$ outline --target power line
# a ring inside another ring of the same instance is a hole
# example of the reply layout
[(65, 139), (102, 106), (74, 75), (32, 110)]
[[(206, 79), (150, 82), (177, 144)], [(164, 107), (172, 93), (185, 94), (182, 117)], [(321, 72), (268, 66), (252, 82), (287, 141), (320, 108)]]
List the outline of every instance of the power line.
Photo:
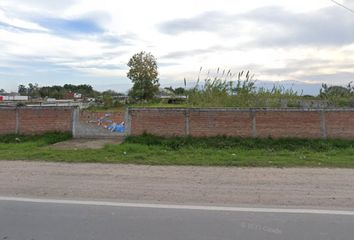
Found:
[(349, 8), (349, 7), (346, 6), (334, 0), (331, 0), (332, 2), (341, 7), (353, 13), (354, 13), (354, 10)]

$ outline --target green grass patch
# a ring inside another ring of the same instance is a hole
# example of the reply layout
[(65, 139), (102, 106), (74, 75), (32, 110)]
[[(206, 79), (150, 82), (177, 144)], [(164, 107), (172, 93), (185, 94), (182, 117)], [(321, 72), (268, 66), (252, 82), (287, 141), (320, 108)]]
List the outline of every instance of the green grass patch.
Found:
[(38, 136), (23, 136), (9, 135), (0, 137), (0, 159), (9, 160), (34, 160), (68, 162), (88, 162), (163, 165), (222, 166), (257, 167), (329, 167), (354, 168), (354, 141), (346, 140), (317, 140), (295, 139), (247, 139), (227, 137), (196, 138), (188, 137), (180, 137), (166, 138), (147, 135), (128, 137), (122, 145), (108, 145), (99, 150), (82, 149), (74, 150), (64, 150), (54, 149), (51, 144), (71, 138), (70, 134), (55, 133)]
[(9, 147), (11, 144), (15, 144), (18, 146), (23, 146), (20, 144), (24, 143), (22, 144), (30, 143), (38, 146), (54, 144), (55, 143), (71, 139), (72, 137), (71, 133), (70, 133), (51, 132), (53, 133), (48, 133), (41, 135), (18, 135), (14, 134), (6, 135), (0, 135), (0, 144), (4, 145), (9, 144)]
[(260, 150), (276, 151), (285, 150), (294, 151), (298, 150), (321, 151), (327, 151), (337, 149), (345, 149), (354, 147), (354, 141), (346, 140), (299, 139), (293, 138), (278, 139), (266, 138), (268, 139), (250, 138), (239, 138), (223, 136), (213, 137), (173, 137), (167, 138), (155, 136), (147, 134), (144, 134), (140, 136), (128, 137), (125, 142), (128, 143), (140, 144), (152, 146), (161, 146), (175, 150), (188, 147), (207, 149), (231, 149)]

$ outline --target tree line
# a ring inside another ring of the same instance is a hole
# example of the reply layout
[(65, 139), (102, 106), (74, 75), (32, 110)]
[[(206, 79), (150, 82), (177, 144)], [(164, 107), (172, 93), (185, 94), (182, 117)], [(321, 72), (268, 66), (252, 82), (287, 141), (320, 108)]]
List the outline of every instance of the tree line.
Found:
[(24, 96), (28, 96), (32, 98), (50, 98), (63, 99), (67, 97), (69, 93), (78, 93), (83, 95), (84, 97), (91, 98), (98, 96), (100, 94), (99, 92), (94, 90), (92, 86), (85, 84), (78, 85), (66, 84), (63, 86), (59, 86), (59, 85), (39, 87), (38, 84), (33, 84), (31, 83), (27, 86), (23, 85), (19, 85), (18, 88), (18, 92), (19, 94)]

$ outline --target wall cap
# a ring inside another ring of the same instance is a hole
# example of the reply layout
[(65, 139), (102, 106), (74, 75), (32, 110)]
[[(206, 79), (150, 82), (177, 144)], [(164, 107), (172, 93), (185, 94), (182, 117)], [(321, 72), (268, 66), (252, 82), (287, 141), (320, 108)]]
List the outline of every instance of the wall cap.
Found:
[(134, 107), (130, 107), (129, 106), (128, 111), (161, 111), (168, 112), (166, 111), (173, 112), (187, 111), (194, 112), (354, 112), (354, 108), (328, 108), (324, 109), (306, 108), (307, 109), (299, 108), (150, 108)]

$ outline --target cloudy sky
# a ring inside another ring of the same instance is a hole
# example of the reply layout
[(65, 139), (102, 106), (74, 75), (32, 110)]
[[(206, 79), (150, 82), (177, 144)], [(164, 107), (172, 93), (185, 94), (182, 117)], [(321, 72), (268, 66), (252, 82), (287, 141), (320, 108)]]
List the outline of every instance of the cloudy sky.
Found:
[[(0, 0), (0, 87), (8, 91), (15, 90), (19, 84), (36, 83), (42, 86), (67, 83), (78, 84), (90, 84), (100, 90), (111, 88), (118, 91), (126, 91), (130, 86), (130, 80), (126, 78), (128, 60), (135, 53), (143, 50), (154, 54), (158, 61), (161, 86), (182, 86), (184, 77), (191, 84), (198, 75), (199, 67), (203, 67), (204, 71), (215, 71), (218, 67), (236, 72), (243, 70), (251, 70), (260, 84), (269, 85), (281, 80), (285, 86), (295, 84), (295, 88), (303, 88), (306, 94), (316, 92), (321, 83), (344, 85), (354, 80), (354, 13), (328, 0), (249, 0), (245, 1), (229, 0), (148, 0), (6, 0)], [(354, 0), (338, 0), (338, 2), (354, 10)]]

